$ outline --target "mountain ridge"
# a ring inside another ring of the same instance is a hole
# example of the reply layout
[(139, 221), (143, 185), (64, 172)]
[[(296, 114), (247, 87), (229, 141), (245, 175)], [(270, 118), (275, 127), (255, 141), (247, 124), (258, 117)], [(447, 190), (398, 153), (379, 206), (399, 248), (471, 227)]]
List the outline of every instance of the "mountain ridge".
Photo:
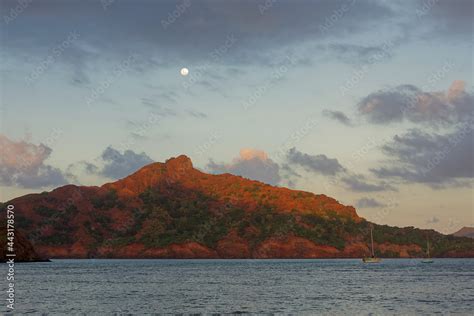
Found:
[(7, 202), (16, 206), (16, 226), (30, 239), (39, 255), (51, 258), (348, 258), (361, 257), (368, 254), (368, 233), (370, 225), (375, 225), (374, 236), (377, 254), (386, 257), (410, 257), (423, 256), (427, 235), (434, 245), (433, 256), (474, 256), (474, 248), (470, 239), (443, 235), (433, 231), (425, 231), (411, 227), (400, 228), (372, 224), (358, 216), (354, 207), (340, 204), (336, 199), (323, 195), (277, 187), (229, 174), (211, 175), (195, 169), (188, 157), (182, 155), (168, 160), (164, 163), (156, 162), (143, 167), (125, 178), (99, 186), (82, 186), (68, 185), (38, 194), (29, 194)]
[(465, 226), (451, 235), (458, 237), (463, 237), (474, 238), (474, 227), (469, 227)]
[[(210, 175), (193, 168), (192, 162), (190, 158), (184, 155), (169, 159), (164, 163), (156, 162), (148, 165), (127, 177), (111, 183), (104, 184), (102, 187), (104, 188), (117, 190), (117, 195), (126, 197), (135, 194), (139, 194), (143, 192), (148, 188), (159, 183), (165, 176), (165, 180), (168, 184), (179, 183), (193, 189), (198, 187), (191, 182), (201, 180), (199, 185), (201, 190), (209, 187), (212, 190), (207, 190), (207, 194), (212, 193), (213, 186), (220, 186), (226, 195), (232, 196), (231, 188), (226, 190), (225, 187), (229, 182), (234, 182), (247, 183), (251, 185), (259, 186), (269, 191), (276, 191), (285, 194), (297, 192), (301, 194), (318, 198), (332, 204), (333, 211), (347, 214), (355, 219), (359, 219), (354, 207), (350, 206), (343, 206), (338, 201), (323, 194), (318, 195), (308, 192), (296, 190), (292, 190), (282, 187), (275, 187), (258, 181), (245, 178), (227, 173), (215, 175)], [(286, 208), (290, 208), (295, 205), (288, 205), (284, 199), (279, 199), (277, 203), (283, 203)], [(238, 201), (233, 202), (238, 203)]]

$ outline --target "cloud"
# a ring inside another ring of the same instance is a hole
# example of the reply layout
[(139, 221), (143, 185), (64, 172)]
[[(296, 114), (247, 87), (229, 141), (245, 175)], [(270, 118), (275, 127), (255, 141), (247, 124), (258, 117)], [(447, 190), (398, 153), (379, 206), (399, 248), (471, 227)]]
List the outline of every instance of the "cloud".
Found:
[(324, 176), (333, 177), (329, 183), (341, 185), (345, 185), (348, 190), (359, 192), (397, 191), (397, 189), (384, 181), (379, 181), (375, 183), (370, 182), (363, 174), (355, 174), (348, 170), (340, 164), (338, 160), (334, 158), (328, 158), (325, 154), (317, 155), (310, 155), (299, 151), (292, 147), (287, 154), (287, 164), (284, 164), (281, 170), (285, 172), (284, 178), (294, 185), (294, 179), (302, 177), (294, 171), (292, 166), (299, 166), (309, 172), (313, 172), (318, 173)]
[(280, 167), (280, 174), (282, 178), (282, 185), (285, 185), (293, 189), (296, 185), (296, 181), (297, 179), (303, 177), (293, 169), (289, 164), (285, 163), (282, 163)]
[(360, 65), (363, 64), (373, 63), (373, 60), (383, 57), (384, 59), (388, 59), (391, 55), (391, 49), (390, 51), (385, 47), (383, 45), (379, 46), (365, 46), (353, 44), (339, 43), (333, 43), (335, 44), (330, 44), (326, 47), (331, 53), (331, 55), (336, 57), (343, 62), (350, 64)]
[(67, 183), (66, 177), (61, 170), (45, 163), (53, 150), (44, 144), (36, 145), (24, 141), (16, 142), (11, 140), (5, 136), (0, 134), (0, 181), (2, 185), (11, 186), (17, 186), (25, 188), (38, 188), (61, 185)]
[(99, 169), (95, 164), (85, 161), (80, 161), (70, 164), (66, 170), (67, 173), (71, 175), (71, 177), (76, 177), (72, 175), (83, 173), (90, 175), (91, 174), (95, 174), (99, 173)]
[[(328, 44), (331, 58), (353, 63), (365, 63), (369, 56), (380, 54), (382, 50), (379, 45), (365, 43), (383, 37), (377, 33), (390, 29), (390, 35), (405, 32), (411, 35), (422, 34), (431, 39), (441, 36), (446, 40), (463, 36), (463, 40), (472, 38), (472, 1), (464, 0), (452, 1), (442, 0), (434, 1), (420, 0), (401, 4), (397, 2), (362, 0), (307, 1), (296, 5), (291, 1), (218, 1), (166, 0), (161, 1), (141, 1), (138, 5), (132, 1), (34, 1), (12, 22), (3, 24), (4, 32), (2, 49), (8, 50), (8, 55), (21, 61), (30, 60), (32, 69), (38, 65), (38, 59), (47, 55), (49, 50), (64, 40), (65, 32), (74, 31), (81, 35), (80, 40), (61, 56), (61, 60), (71, 70), (74, 83), (89, 83), (97, 71), (97, 66), (105, 63), (114, 64), (133, 53), (140, 52), (133, 67), (138, 73), (174, 66), (183, 60), (192, 65), (210, 62), (224, 65), (230, 69), (243, 64), (270, 65), (268, 56), (285, 55), (309, 43), (329, 43), (349, 39), (351, 43)], [(18, 4), (17, 0), (3, 0), (2, 7), (6, 17)], [(236, 37), (236, 44), (230, 47), (224, 43), (229, 36)], [(305, 57), (313, 58), (317, 51), (308, 49)]]
[(347, 187), (349, 189), (356, 192), (372, 192), (385, 191), (389, 190), (392, 191), (396, 191), (396, 188), (384, 182), (373, 183), (367, 182), (365, 175), (356, 174), (352, 174), (354, 175), (345, 176), (340, 179)]
[(473, 128), (474, 119), (471, 116), (471, 120), (458, 127), (454, 132), (443, 134), (426, 133), (417, 129), (413, 129), (400, 136), (395, 136), (392, 141), (382, 147), (383, 152), (391, 159), (385, 167), (370, 169), (374, 174), (381, 178), (399, 178), (406, 182), (424, 183), (434, 187), (442, 187), (446, 185), (459, 185), (466, 181), (471, 181), (474, 176), (474, 167), (473, 163), (474, 159)]
[(160, 105), (157, 104), (156, 101), (151, 98), (141, 98), (141, 103), (145, 106), (151, 109), (157, 115), (161, 117), (170, 117), (177, 116), (177, 112), (174, 110), (170, 108), (164, 107)]
[(328, 158), (325, 154), (317, 155), (310, 155), (303, 153), (299, 151), (292, 147), (287, 154), (287, 159), (290, 164), (298, 165), (304, 168), (305, 170), (322, 174), (323, 175), (335, 175), (345, 170), (343, 166), (339, 163), (337, 159)]
[(446, 92), (424, 92), (415, 86), (409, 85), (400, 85), (391, 90), (384, 90), (373, 93), (362, 99), (358, 105), (359, 113), (367, 118), (369, 122), (376, 124), (383, 124), (391, 122), (400, 122), (405, 120), (417, 123), (425, 123), (435, 125), (443, 125), (454, 124), (462, 122), (474, 114), (474, 96), (470, 93), (466, 92), (464, 88), (464, 82), (456, 80)]
[(474, 175), (472, 162), (474, 158), (473, 133), (472, 128), (474, 120), (474, 96), (466, 91), (464, 82), (456, 79), (446, 92), (424, 92), (416, 87), (408, 85), (399, 86), (392, 90), (373, 93), (362, 100), (359, 104), (359, 111), (372, 123), (379, 124), (405, 120), (434, 127), (439, 131), (440, 127), (444, 127), (441, 132), (431, 133), (415, 128), (401, 135), (396, 135), (393, 140), (382, 147), (382, 151), (390, 159), (378, 168), (372, 168), (371, 172), (381, 179), (393, 178), (410, 183), (423, 183), (435, 188), (442, 188), (448, 186), (468, 186)]
[[(153, 111), (154, 115), (161, 118), (172, 117), (176, 117), (180, 116), (182, 117), (187, 116), (201, 119), (208, 118), (207, 114), (201, 111), (190, 108), (184, 109), (180, 111), (160, 105), (157, 102), (154, 98), (161, 99), (163, 95), (168, 95), (164, 93), (159, 95), (155, 95), (154, 97), (146, 98), (141, 98), (141, 102), (144, 106), (149, 108)], [(133, 125), (137, 125), (136, 124), (130, 121)]]
[(127, 176), (136, 171), (140, 168), (144, 166), (153, 162), (151, 158), (143, 152), (139, 154), (131, 150), (125, 150), (124, 153), (121, 153), (117, 150), (109, 146), (104, 151), (101, 156), (101, 157), (105, 164), (101, 169), (99, 173), (104, 176), (109, 178), (116, 179), (122, 178)]
[(340, 111), (327, 110), (323, 110), (323, 115), (327, 117), (337, 121), (347, 126), (351, 126), (353, 125), (351, 119), (346, 116), (347, 115)]
[(387, 205), (372, 198), (360, 198), (356, 203), (356, 207), (361, 208), (379, 208), (384, 207)]
[[(144, 86), (151, 89), (153, 92), (154, 90), (153, 96), (152, 94), (153, 99), (159, 99), (161, 102), (165, 102), (169, 104), (176, 104), (177, 102), (178, 95), (176, 92), (172, 91), (162, 91), (164, 87), (153, 85), (155, 84), (146, 83)], [(144, 98), (141, 100), (147, 100), (151, 101), (152, 99), (150, 98)], [(156, 92), (157, 90), (162, 92)]]
[(419, 23), (421, 19), (426, 19), (430, 24), (425, 35), (426, 38), (440, 38), (451, 41), (455, 39), (468, 40), (472, 40), (472, 13), (474, 9), (474, 3), (469, 0), (443, 0), (433, 1), (419, 0), (414, 4), (416, 4), (414, 12), (417, 19), (414, 21)]
[(245, 148), (240, 150), (240, 159), (245, 160), (260, 159), (258, 160), (266, 161), (268, 160), (268, 156), (265, 152), (261, 150), (248, 148)]
[(274, 185), (278, 184), (281, 179), (279, 172), (280, 170), (280, 166), (268, 157), (268, 155), (262, 150), (245, 148), (240, 151), (240, 156), (228, 164), (220, 163), (216, 163), (211, 159), (206, 168), (212, 173), (229, 173), (251, 179)]
[(86, 162), (84, 162), (85, 171), (90, 174), (92, 174), (96, 172), (97, 172), (97, 167), (93, 164)]
[[(74, 83), (88, 83), (91, 77), (86, 72), (97, 72), (96, 66), (103, 61), (113, 65), (133, 53), (140, 52), (133, 66), (134, 70), (139, 72), (171, 66), (183, 61), (193, 65), (209, 62), (232, 66), (255, 64), (269, 66), (272, 59), (286, 55), (296, 47), (308, 42), (363, 34), (378, 22), (385, 21), (394, 15), (393, 9), (384, 3), (365, 0), (308, 1), (303, 5), (296, 5), (290, 1), (275, 2), (267, 8), (269, 0), (249, 1), (217, 1), (166, 0), (162, 1), (141, 1), (138, 5), (132, 1), (111, 1), (104, 10), (102, 1), (34, 1), (12, 22), (3, 24), (5, 31), (2, 38), (2, 49), (8, 50), (11, 56), (33, 61), (35, 67), (38, 58), (46, 55), (51, 48), (62, 42), (67, 31), (77, 31), (81, 40), (74, 45), (74, 50), (65, 50), (60, 60), (71, 69)], [(6, 15), (19, 4), (16, 0), (4, 0), (2, 6)], [(225, 44), (230, 35), (236, 39), (236, 43), (231, 45)], [(355, 49), (359, 53), (359, 47), (345, 49)]]

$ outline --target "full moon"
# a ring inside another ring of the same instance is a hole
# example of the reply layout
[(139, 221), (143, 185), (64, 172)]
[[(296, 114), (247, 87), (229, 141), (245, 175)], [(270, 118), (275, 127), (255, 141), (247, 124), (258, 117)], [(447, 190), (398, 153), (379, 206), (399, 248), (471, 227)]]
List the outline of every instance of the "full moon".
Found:
[(187, 76), (189, 72), (188, 68), (182, 68), (180, 71), (181, 75), (183, 76)]

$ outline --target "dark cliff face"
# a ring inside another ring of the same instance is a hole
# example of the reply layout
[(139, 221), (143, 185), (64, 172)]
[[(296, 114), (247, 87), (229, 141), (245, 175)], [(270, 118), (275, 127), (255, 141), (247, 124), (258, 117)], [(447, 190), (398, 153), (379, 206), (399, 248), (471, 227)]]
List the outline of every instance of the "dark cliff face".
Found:
[(2, 262), (5, 262), (9, 259), (13, 258), (17, 262), (26, 262), (49, 261), (44, 257), (40, 257), (36, 252), (33, 246), (23, 234), (19, 231), (15, 231), (14, 239), (13, 243), (15, 256), (13, 257), (6, 255), (12, 253), (6, 248), (8, 247), (7, 240), (7, 229), (4, 227), (0, 227), (0, 241), (2, 245)]
[[(368, 239), (369, 223), (357, 215), (354, 207), (341, 205), (335, 199), (322, 195), (272, 186), (228, 174), (218, 175), (205, 174), (193, 168), (191, 160), (184, 155), (161, 163), (154, 163), (144, 167), (126, 178), (98, 187), (79, 187), (70, 185), (59, 188), (47, 193), (27, 195), (10, 201), (15, 207), (17, 219), (16, 226), (31, 240), (39, 254), (54, 258), (86, 258), (90, 257), (117, 258), (308, 258), (361, 257), (368, 254)], [(404, 229), (375, 225), (374, 236), (378, 255), (389, 257), (404, 257), (423, 256), (427, 236), (433, 241), (433, 256), (453, 256), (462, 252), (464, 256), (474, 256), (474, 248), (464, 239), (412, 228)]]

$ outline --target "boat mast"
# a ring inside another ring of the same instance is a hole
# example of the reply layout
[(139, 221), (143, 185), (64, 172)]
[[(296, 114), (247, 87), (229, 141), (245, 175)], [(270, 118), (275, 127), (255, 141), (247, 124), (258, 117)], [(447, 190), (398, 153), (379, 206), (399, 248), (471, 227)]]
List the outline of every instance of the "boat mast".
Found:
[(372, 257), (375, 257), (374, 251), (373, 236), (373, 227), (371, 224), (371, 231), (370, 229), (371, 237), (371, 247)]
[(427, 257), (430, 258), (430, 252), (429, 247), (430, 249), (429, 243), (429, 239), (427, 239)]

